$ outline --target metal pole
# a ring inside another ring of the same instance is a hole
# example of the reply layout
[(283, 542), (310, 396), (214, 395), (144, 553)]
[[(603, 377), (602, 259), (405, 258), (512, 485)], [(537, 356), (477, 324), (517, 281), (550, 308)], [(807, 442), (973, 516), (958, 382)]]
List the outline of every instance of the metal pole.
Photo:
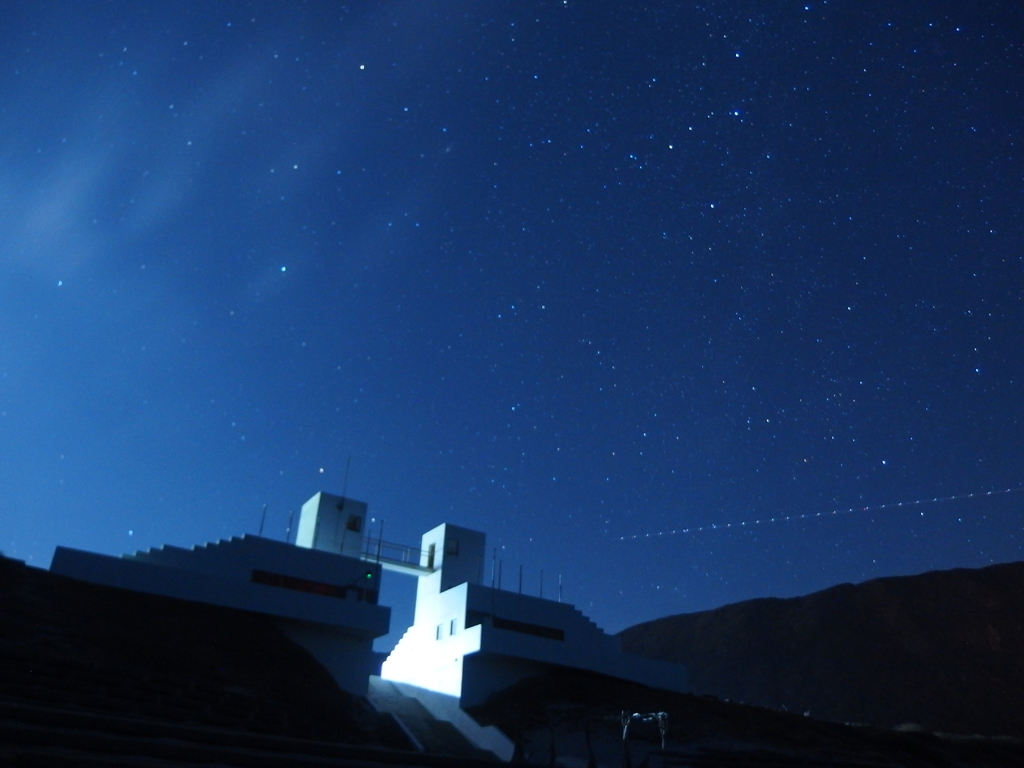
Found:
[(341, 496), (342, 496), (343, 500), (346, 496), (347, 490), (347, 486), (352, 456), (351, 457), (351, 453), (347, 458), (346, 463)]
[(620, 717), (623, 729), (622, 732), (623, 754), (622, 764), (623, 768), (632, 768), (628, 742), (628, 734), (629, 726), (632, 715), (622, 710)]
[(288, 525), (286, 529), (286, 535), (285, 542), (290, 543), (291, 534), (294, 514), (294, 510), (289, 510), (289, 514)]
[(262, 537), (268, 504), (264, 504), (262, 509), (260, 526), (259, 529), (258, 536)]

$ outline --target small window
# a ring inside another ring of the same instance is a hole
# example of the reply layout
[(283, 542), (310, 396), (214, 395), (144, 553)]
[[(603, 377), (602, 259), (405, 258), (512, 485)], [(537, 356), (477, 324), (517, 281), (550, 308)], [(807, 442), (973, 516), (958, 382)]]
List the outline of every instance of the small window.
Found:
[(436, 628), (435, 639), (438, 640), (442, 639), (442, 626), (440, 623)]
[(354, 532), (361, 532), (362, 524), (362, 517), (358, 515), (349, 515), (347, 522), (347, 530)]
[(445, 550), (444, 548), (445, 555), (457, 556), (459, 552), (459, 544), (458, 540), (450, 539), (445, 541)]
[(457, 623), (457, 619), (451, 619), (449, 626), (449, 635), (454, 635), (456, 632)]

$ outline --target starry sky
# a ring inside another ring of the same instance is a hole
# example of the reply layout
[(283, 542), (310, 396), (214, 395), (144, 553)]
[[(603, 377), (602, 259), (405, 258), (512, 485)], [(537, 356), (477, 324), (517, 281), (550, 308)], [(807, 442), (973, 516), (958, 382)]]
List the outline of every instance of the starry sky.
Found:
[[(1024, 9), (1016, 2), (612, 2), (605, 0), (413, 0), (369, 2), (4, 2), (0, 30), (0, 550), (45, 568), (57, 544), (116, 554), (168, 543), (186, 546), (258, 530), (266, 504), (265, 535), (284, 539), (290, 512), (319, 489), (368, 501), (375, 534), (409, 545), (441, 521), (483, 530), (508, 588), (558, 593), (610, 631), (663, 615), (701, 610), (752, 597), (798, 595), (846, 581), (1022, 559), (1024, 412)], [(413, 581), (390, 575), (383, 591), (399, 626), (409, 620)]]

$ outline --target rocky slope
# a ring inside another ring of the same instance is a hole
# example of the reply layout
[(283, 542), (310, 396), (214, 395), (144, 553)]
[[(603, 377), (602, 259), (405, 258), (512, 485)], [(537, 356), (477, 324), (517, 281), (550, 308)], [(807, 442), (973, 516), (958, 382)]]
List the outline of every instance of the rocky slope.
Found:
[(893, 726), (913, 722), (928, 730), (972, 734), (1024, 736), (1024, 563), (1013, 563), (972, 570), (935, 571), (912, 577), (882, 578), (856, 585), (845, 584), (800, 598), (752, 600), (700, 613), (672, 616), (628, 628), (621, 633), (624, 648), (630, 652), (687, 664), (694, 693), (803, 713), (825, 720)]

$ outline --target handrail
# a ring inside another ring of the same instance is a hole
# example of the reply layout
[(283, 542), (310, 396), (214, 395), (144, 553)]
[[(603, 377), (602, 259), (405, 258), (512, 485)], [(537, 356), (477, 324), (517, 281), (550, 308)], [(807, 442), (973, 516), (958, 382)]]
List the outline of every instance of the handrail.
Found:
[(375, 561), (404, 566), (429, 572), (435, 569), (421, 564), (426, 560), (424, 551), (417, 547), (366, 537), (364, 543), (361, 558), (371, 562)]

